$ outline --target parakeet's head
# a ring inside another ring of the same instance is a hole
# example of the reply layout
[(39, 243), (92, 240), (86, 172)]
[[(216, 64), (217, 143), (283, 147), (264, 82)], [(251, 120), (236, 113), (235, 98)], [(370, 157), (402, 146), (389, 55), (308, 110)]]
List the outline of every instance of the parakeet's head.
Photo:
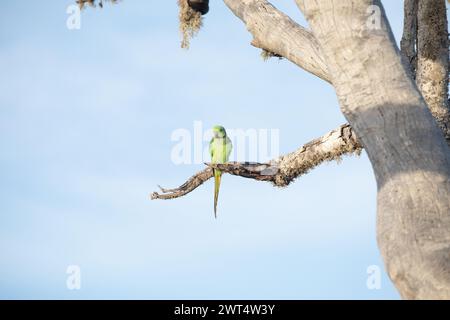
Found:
[(222, 126), (217, 125), (215, 126), (214, 126), (212, 130), (213, 130), (213, 134), (215, 138), (222, 138), (226, 137), (226, 131), (224, 127)]

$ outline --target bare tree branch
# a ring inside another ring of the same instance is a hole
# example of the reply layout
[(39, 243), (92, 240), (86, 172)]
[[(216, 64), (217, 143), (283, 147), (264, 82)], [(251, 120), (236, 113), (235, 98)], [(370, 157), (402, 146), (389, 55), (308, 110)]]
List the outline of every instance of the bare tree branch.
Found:
[(298, 24), (289, 17), (277, 9), (266, 0), (224, 0), (225, 4), (230, 8), (233, 13), (245, 23), (248, 30), (253, 36), (252, 45), (265, 50), (277, 56), (283, 57), (291, 61), (303, 69), (328, 82), (331, 82), (324, 57), (323, 57), (320, 47), (312, 33)]
[(166, 189), (159, 187), (162, 193), (154, 192), (150, 195), (152, 200), (157, 199), (162, 199), (166, 200), (180, 197), (185, 195), (189, 193), (208, 180), (213, 176), (213, 169), (209, 167), (199, 172), (190, 178), (183, 184), (179, 187), (174, 189)]
[(324, 162), (335, 160), (339, 160), (343, 155), (353, 153), (358, 154), (362, 151), (362, 146), (349, 125), (345, 124), (321, 137), (310, 142), (293, 152), (273, 160), (267, 163), (230, 162), (225, 164), (208, 164), (207, 168), (199, 172), (187, 180), (184, 184), (177, 188), (173, 189), (165, 189), (160, 187), (161, 193), (155, 192), (151, 194), (151, 199), (173, 199), (186, 195), (208, 180), (213, 177), (213, 169), (217, 169), (230, 174), (261, 181), (271, 182), (274, 186), (283, 187), (288, 185), (297, 178)]

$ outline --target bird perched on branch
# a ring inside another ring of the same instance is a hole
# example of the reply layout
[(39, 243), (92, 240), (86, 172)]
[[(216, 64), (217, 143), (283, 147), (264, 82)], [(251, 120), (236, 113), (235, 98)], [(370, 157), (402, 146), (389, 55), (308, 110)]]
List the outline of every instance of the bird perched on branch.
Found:
[[(232, 150), (232, 143), (228, 136), (224, 127), (217, 125), (213, 127), (213, 137), (210, 142), (209, 146), (209, 150), (211, 157), (211, 163), (216, 164), (220, 164), (228, 162), (230, 154)], [(222, 173), (220, 170), (214, 169), (213, 168), (215, 184), (214, 191), (214, 214), (217, 219), (217, 205)]]

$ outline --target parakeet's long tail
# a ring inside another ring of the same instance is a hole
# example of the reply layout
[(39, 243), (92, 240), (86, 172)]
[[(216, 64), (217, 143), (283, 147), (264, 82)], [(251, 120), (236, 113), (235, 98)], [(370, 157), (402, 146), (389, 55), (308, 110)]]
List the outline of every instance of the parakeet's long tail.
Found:
[(215, 218), (217, 218), (217, 207), (219, 191), (221, 180), (222, 172), (218, 170), (214, 170), (215, 187), (214, 190), (214, 210)]

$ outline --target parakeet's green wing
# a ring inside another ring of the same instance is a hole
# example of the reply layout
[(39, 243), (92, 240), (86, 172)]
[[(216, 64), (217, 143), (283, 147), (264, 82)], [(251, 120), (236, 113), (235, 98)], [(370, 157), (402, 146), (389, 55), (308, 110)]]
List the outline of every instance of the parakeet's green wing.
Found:
[[(226, 163), (228, 160), (232, 150), (232, 144), (230, 139), (226, 136), (221, 139), (213, 138), (210, 142), (209, 149), (211, 157), (211, 163)], [(214, 213), (217, 218), (217, 205), (220, 186), (222, 171), (214, 169), (213, 172), (215, 181), (214, 196)]]
[(214, 138), (213, 137), (210, 141), (209, 146), (209, 152), (211, 157), (211, 161), (214, 157), (214, 150), (213, 146), (214, 142)]

